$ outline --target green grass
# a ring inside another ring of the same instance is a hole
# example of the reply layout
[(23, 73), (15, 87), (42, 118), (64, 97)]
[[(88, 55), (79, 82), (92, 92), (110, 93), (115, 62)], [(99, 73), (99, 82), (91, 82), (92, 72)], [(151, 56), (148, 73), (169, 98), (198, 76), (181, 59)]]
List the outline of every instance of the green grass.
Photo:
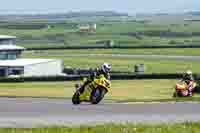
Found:
[[(25, 96), (42, 97), (70, 97), (70, 96), (72, 93), (73, 86), (72, 82), (65, 82), (67, 83), (61, 82), (29, 82), (25, 83), (1, 83), (0, 88), (0, 96)], [(64, 89), (67, 88), (69, 89)], [(71, 85), (68, 85), (69, 84)]]
[(200, 56), (200, 48), (166, 48), (158, 49), (150, 48), (148, 49), (91, 49), (73, 50), (48, 50), (40, 51), (33, 53), (32, 51), (28, 51), (24, 52), (23, 56), (30, 56), (28, 55), (32, 54), (36, 56), (42, 54), (54, 55), (55, 54), (65, 55), (74, 54), (135, 54), (154, 55), (176, 55), (193, 56)]
[[(68, 33), (68, 31), (56, 31), (52, 33), (44, 30), (45, 31), (41, 31), (41, 33), (37, 33), (37, 31), (33, 31), (36, 35), (34, 36), (36, 41), (33, 41), (29, 43), (24, 42), (19, 40), (18, 42), (17, 40), (17, 45), (26, 47), (27, 48), (37, 47), (41, 48), (41, 47), (45, 48), (49, 46), (49, 44), (48, 42), (44, 42), (38, 43), (38, 41), (36, 40), (43, 39), (48, 39), (45, 37), (52, 34), (53, 37), (56, 38), (57, 35), (55, 34), (64, 34), (64, 37), (59, 37), (64, 39), (63, 44), (63, 45), (68, 46), (74, 46), (79, 45), (83, 46), (94, 45), (92, 46), (99, 45), (95, 43), (104, 40), (113, 40), (116, 45), (129, 46), (134, 46), (151, 45), (155, 45), (160, 46), (168, 44), (174, 46), (174, 45), (187, 44), (194, 44), (198, 45), (200, 41), (199, 37), (186, 37), (188, 38), (182, 37), (167, 37), (169, 38), (161, 37), (154, 37), (142, 36), (139, 38), (133, 37), (135, 36), (122, 35), (102, 34), (96, 34), (92, 35), (84, 34), (81, 35), (77, 33)], [(20, 33), (17, 32), (14, 34), (15, 30), (13, 33), (4, 33), (4, 34), (15, 35), (20, 38)], [(27, 36), (31, 36), (32, 32), (30, 32), (26, 34), (28, 35), (21, 35), (21, 37)], [(54, 47), (61, 47), (63, 46), (57, 45), (55, 42)], [(44, 33), (44, 35), (38, 36), (42, 33)], [(55, 39), (53, 40), (56, 41)], [(56, 42), (59, 43), (61, 42)]]
[(50, 54), (47, 56), (43, 55), (43, 56), (39, 54), (41, 56), (35, 56), (34, 52), (33, 55), (31, 53), (27, 53), (22, 57), (27, 58), (47, 58), (58, 59), (62, 59), (64, 62), (65, 67), (80, 68), (92, 68), (97, 67), (104, 62), (108, 62), (112, 63), (112, 70), (117, 71), (125, 71), (134, 72), (134, 65), (143, 63), (145, 66), (145, 73), (177, 73), (183, 72), (189, 69), (190, 69), (195, 73), (199, 73), (200, 63), (199, 61), (192, 61), (176, 60), (156, 59), (142, 59), (130, 58), (126, 58), (102, 57), (94, 57), (96, 56), (90, 57), (80, 57), (82, 56), (76, 57), (70, 57), (64, 56), (64, 53), (62, 53), (58, 56), (54, 55), (55, 54)]
[(25, 43), (27, 42), (23, 43), (25, 42), (21, 43), (18, 45), (26, 48), (50, 48), (54, 47), (52, 48), (59, 47), (63, 47), (67, 46), (63, 43), (41, 43), (43, 44), (39, 43)]
[[(24, 23), (20, 23), (22, 30), (20, 27), (16, 27), (17, 29), (5, 29), (5, 24), (10, 28), (9, 25), (14, 25), (19, 25), (19, 23), (8, 23), (0, 24), (0, 30), (1, 34), (13, 35), (19, 37), (18, 45), (22, 45), (26, 47), (47, 47), (44, 45), (48, 45), (48, 42), (34, 45), (30, 45), (22, 41), (24, 39), (30, 40), (30, 38), (34, 38), (35, 40), (42, 39), (47, 40), (49, 37), (53, 40), (58, 37), (62, 38), (67, 45), (71, 45), (82, 44), (80, 45), (89, 44), (94, 44), (97, 42), (95, 41), (111, 39), (117, 44), (122, 44), (120, 45), (128, 44), (133, 45), (154, 44), (158, 45), (165, 44), (172, 42), (176, 44), (199, 44), (200, 40), (198, 36), (188, 37), (158, 37), (140, 36), (140, 39), (133, 36), (124, 35), (120, 35), (119, 33), (138, 32), (146, 32), (151, 31), (158, 32), (162, 31), (183, 32), (199, 32), (200, 28), (198, 22), (184, 22), (183, 19), (177, 24), (163, 23), (165, 24), (135, 22), (125, 21), (118, 22), (114, 21), (107, 22), (98, 18), (96, 22), (97, 24), (97, 30), (95, 34), (80, 34), (78, 31), (78, 24), (82, 24), (81, 20), (77, 22), (72, 22), (74, 21), (67, 20), (63, 23), (36, 22)], [(48, 25), (49, 28), (40, 29), (34, 28), (34, 25)], [(22, 28), (28, 26), (32, 27), (33, 25), (33, 29), (24, 29)], [(31, 43), (39, 43), (34, 41)], [(104, 18), (109, 20), (111, 18)], [(119, 21), (122, 19), (118, 17)]]
[[(174, 90), (173, 88), (176, 82), (176, 80), (121, 80), (123, 81), (117, 80), (113, 80), (112, 83), (112, 92), (107, 94), (105, 98), (107, 100), (113, 100), (119, 102), (128, 101), (126, 102), (143, 101), (161, 101), (176, 100), (180, 100), (178, 99), (173, 99), (172, 96)], [(68, 81), (64, 82), (36, 82), (14, 83), (1, 83), (0, 86), (0, 96), (24, 96), (43, 97), (50, 97), (67, 98), (71, 98), (74, 92), (74, 84), (76, 83), (80, 83), (80, 81)], [(199, 100), (199, 95), (197, 94), (191, 99), (183, 99), (186, 100)]]
[(152, 125), (148, 124), (108, 124), (93, 126), (89, 126), (69, 127), (61, 127), (41, 128), (23, 129), (17, 128), (19, 129), (13, 128), (14, 129), (4, 128), (0, 129), (0, 132), (7, 133), (199, 133), (200, 127), (200, 123), (180, 123), (174, 124), (153, 124)]

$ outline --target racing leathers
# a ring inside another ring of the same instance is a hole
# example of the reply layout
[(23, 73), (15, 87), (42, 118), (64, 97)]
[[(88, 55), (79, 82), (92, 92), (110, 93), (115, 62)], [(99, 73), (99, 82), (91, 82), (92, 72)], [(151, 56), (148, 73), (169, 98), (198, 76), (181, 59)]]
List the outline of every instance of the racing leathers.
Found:
[(192, 96), (192, 92), (194, 88), (193, 83), (194, 85), (194, 77), (191, 75), (189, 75), (185, 74), (182, 79), (181, 81), (183, 81), (187, 84), (188, 96)]
[(103, 74), (106, 79), (110, 80), (110, 73), (106, 73), (101, 69), (97, 68), (91, 72), (89, 77), (88, 77), (84, 83), (80, 88), (79, 90), (81, 94), (82, 92), (83, 94), (86, 85), (87, 85), (93, 81), (94, 79), (99, 78), (99, 76)]

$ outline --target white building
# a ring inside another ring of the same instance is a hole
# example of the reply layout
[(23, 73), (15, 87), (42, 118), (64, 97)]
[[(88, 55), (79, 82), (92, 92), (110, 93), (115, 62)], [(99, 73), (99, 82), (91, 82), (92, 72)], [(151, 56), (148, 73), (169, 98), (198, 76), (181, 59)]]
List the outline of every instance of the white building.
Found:
[(63, 64), (61, 60), (53, 59), (16, 59), (14, 60), (0, 60), (0, 76), (29, 76), (50, 76), (61, 75), (62, 73), (63, 68)]
[[(15, 39), (16, 37), (10, 37), (11, 40), (9, 40), (9, 36), (3, 36), (6, 37), (0, 36), (0, 75), (1, 77), (14, 76), (51, 76), (62, 75), (63, 68), (64, 68), (62, 60), (54, 59), (20, 59), (20, 56), (23, 50), (24, 52), (25, 48), (14, 45)], [(8, 44), (4, 44), (7, 42), (4, 40), (8, 40), (6, 41), (11, 43)]]
[(88, 24), (84, 25), (80, 25), (79, 27), (79, 31), (84, 32), (95, 32), (97, 27), (96, 24)]
[(14, 45), (16, 42), (16, 37), (14, 36), (0, 35), (0, 45), (5, 44), (5, 45), (12, 44)]

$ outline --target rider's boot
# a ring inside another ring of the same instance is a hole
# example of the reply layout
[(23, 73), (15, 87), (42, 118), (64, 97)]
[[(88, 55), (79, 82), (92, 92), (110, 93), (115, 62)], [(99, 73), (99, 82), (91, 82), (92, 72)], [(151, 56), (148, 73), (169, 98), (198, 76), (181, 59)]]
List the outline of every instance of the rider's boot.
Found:
[(87, 81), (80, 87), (79, 91), (81, 95), (84, 91), (85, 89), (85, 86), (89, 84), (90, 82), (91, 81)]
[(192, 91), (189, 90), (188, 92), (188, 96), (190, 96), (191, 98), (192, 94)]
[(188, 92), (188, 96), (192, 96), (192, 94), (193, 88), (191, 87), (189, 87)]
[(80, 94), (82, 94), (84, 92), (85, 86), (86, 85), (82, 85), (79, 89)]

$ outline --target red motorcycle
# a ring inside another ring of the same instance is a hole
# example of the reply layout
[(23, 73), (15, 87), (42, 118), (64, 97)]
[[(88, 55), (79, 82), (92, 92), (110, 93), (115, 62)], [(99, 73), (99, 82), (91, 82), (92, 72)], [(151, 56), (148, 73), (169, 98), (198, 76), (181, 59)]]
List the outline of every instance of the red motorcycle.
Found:
[(188, 89), (189, 85), (192, 85), (191, 89), (192, 87), (192, 94), (193, 94), (197, 86), (197, 83), (195, 81), (191, 81), (189, 82), (191, 83), (187, 84), (184, 82), (177, 82), (175, 86), (175, 91), (173, 95), (173, 97), (185, 97), (189, 96), (189, 92)]

